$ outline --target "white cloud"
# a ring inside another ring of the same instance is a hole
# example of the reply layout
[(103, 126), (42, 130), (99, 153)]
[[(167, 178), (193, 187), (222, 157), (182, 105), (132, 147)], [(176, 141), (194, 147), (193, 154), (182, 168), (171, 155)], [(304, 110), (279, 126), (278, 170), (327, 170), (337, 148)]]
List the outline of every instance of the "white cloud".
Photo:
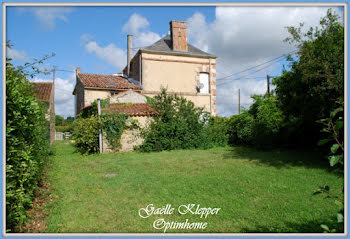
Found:
[(126, 32), (136, 35), (138, 34), (139, 30), (147, 28), (149, 25), (149, 24), (148, 20), (144, 17), (136, 13), (135, 13), (133, 14), (132, 14), (127, 22), (128, 23), (125, 23), (122, 29), (125, 33)]
[[(57, 77), (55, 80), (55, 111), (56, 115), (60, 115), (66, 118), (68, 116), (74, 116), (75, 111), (74, 110), (74, 97), (72, 94), (75, 84), (75, 73), (71, 73), (67, 78), (63, 78)], [(31, 81), (36, 82), (52, 82), (52, 79), (35, 78)]]
[(57, 20), (61, 20), (65, 22), (69, 21), (67, 16), (72, 12), (72, 8), (68, 7), (21, 7), (17, 9), (19, 13), (21, 13), (25, 12), (28, 10), (33, 13), (35, 17), (39, 20), (43, 27), (47, 30), (53, 30), (55, 26)]
[[(217, 62), (217, 79), (262, 63), (292, 51), (296, 48), (282, 41), (289, 35), (285, 26), (296, 26), (301, 22), (305, 22), (305, 30), (309, 27), (318, 25), (320, 18), (326, 16), (327, 7), (216, 7), (216, 17), (213, 22), (208, 23), (204, 15), (198, 12), (187, 20), (188, 26), (188, 38), (190, 43), (203, 50), (214, 54), (218, 57)], [(251, 94), (266, 93), (266, 80), (262, 81), (257, 81), (250, 79), (241, 79), (243, 80), (225, 81), (217, 80), (218, 108), (219, 114), (235, 113), (238, 111), (236, 101), (238, 88), (241, 88), (241, 102), (246, 103), (247, 108), (252, 102), (249, 97)], [(275, 64), (250, 76), (266, 76), (266, 74), (280, 74), (281, 65)], [(239, 75), (234, 75), (235, 80), (236, 79), (252, 72), (246, 72)], [(342, 14), (338, 8), (334, 8), (335, 11)], [(230, 82), (225, 84), (220, 84), (220, 82)]]
[[(117, 72), (123, 70), (126, 65), (126, 61), (127, 53), (126, 49), (119, 48), (112, 43), (104, 47), (100, 46), (96, 41), (93, 41), (91, 35), (87, 34), (83, 34), (80, 38), (82, 44), (84, 44), (85, 49), (90, 53), (95, 55), (99, 58), (105, 61), (116, 68)], [(152, 44), (160, 39), (160, 35), (156, 33), (146, 29), (149, 25), (148, 20), (138, 14), (134, 13), (123, 27), (123, 31), (126, 31), (134, 34), (133, 39), (133, 48), (144, 47)], [(127, 40), (125, 37), (125, 43)], [(136, 48), (133, 53), (137, 50)]]
[(94, 41), (90, 41), (85, 45), (85, 49), (90, 53), (94, 54), (99, 58), (106, 61), (111, 65), (115, 67), (116, 69), (120, 71), (121, 70), (125, 67), (126, 63), (126, 51), (121, 49), (121, 48), (116, 47), (114, 44), (110, 44), (105, 47), (101, 47), (98, 43)]
[(14, 49), (10, 48), (7, 47), (6, 50), (6, 56), (7, 58), (11, 58), (13, 60), (25, 60), (27, 57), (27, 53), (24, 51)]
[(140, 32), (136, 35), (135, 36), (133, 40), (133, 47), (143, 47), (148, 46), (154, 43), (160, 39), (161, 38), (160, 35), (154, 32), (148, 31), (143, 31), (145, 32)]

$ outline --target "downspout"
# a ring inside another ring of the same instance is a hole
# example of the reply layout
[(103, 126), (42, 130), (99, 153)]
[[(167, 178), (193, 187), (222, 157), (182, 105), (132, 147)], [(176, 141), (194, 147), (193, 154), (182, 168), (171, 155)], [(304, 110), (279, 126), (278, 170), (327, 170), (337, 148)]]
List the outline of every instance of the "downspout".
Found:
[(211, 81), (211, 58), (209, 58), (209, 85), (210, 101), (210, 113), (212, 116), (212, 96)]

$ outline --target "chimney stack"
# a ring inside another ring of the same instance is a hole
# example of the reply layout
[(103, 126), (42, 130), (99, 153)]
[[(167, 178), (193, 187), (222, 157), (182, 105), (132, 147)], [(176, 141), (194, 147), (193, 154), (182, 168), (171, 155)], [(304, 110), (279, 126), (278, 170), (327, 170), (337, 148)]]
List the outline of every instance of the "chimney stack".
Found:
[(170, 22), (170, 30), (172, 45), (173, 50), (176, 51), (188, 51), (187, 36), (187, 26), (186, 22), (180, 21), (174, 21), (174, 20)]
[(130, 77), (130, 64), (132, 56), (132, 35), (128, 34), (127, 37), (127, 76)]
[(76, 74), (82, 73), (81, 72), (81, 71), (80, 67), (77, 67), (76, 70)]

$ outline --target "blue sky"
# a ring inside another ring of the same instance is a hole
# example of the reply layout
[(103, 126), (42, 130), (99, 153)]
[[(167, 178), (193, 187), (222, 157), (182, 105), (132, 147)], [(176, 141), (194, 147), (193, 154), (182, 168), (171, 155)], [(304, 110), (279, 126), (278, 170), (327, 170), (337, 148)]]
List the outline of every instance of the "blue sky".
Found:
[[(74, 114), (73, 106), (74, 100), (72, 93), (75, 83), (74, 68), (81, 67), (82, 72), (101, 74), (110, 74), (118, 72), (126, 65), (126, 35), (131, 32), (134, 36), (134, 47), (148, 46), (169, 32), (169, 21), (174, 20), (186, 21), (188, 25), (188, 39), (190, 43), (217, 56), (218, 111), (219, 115), (229, 115), (237, 113), (237, 90), (241, 89), (241, 101), (243, 106), (248, 107), (252, 102), (250, 98), (251, 94), (260, 94), (266, 91), (265, 75), (280, 75), (284, 61), (268, 64), (240, 74), (234, 74), (250, 67), (255, 66), (294, 50), (294, 46), (284, 43), (283, 39), (288, 36), (285, 26), (297, 25), (304, 21), (306, 26), (314, 26), (318, 24), (320, 18), (325, 15), (327, 7), (286, 7), (282, 8), (272, 7), (132, 7), (7, 7), (7, 38), (13, 45), (12, 49), (7, 49), (7, 55), (13, 58), (13, 63), (19, 65), (53, 52), (57, 55), (47, 60), (43, 67), (50, 70), (54, 64), (59, 69), (66, 71), (57, 71), (56, 90), (56, 113), (66, 117)], [(52, 76), (38, 75), (32, 81), (50, 81)], [(342, 16), (343, 12), (341, 8), (333, 8)], [(219, 79), (229, 75), (234, 75), (223, 80)]]

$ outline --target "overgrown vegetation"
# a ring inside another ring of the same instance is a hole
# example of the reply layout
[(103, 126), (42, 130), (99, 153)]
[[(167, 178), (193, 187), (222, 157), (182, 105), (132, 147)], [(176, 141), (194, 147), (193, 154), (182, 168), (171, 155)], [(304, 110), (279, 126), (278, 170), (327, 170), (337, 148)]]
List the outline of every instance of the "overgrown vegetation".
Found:
[(272, 96), (268, 96), (264, 97), (263, 96), (255, 95), (254, 97), (253, 95), (254, 103), (250, 106), (249, 110), (245, 110), (239, 115), (235, 115), (231, 117), (228, 124), (229, 137), (229, 141), (230, 145), (243, 144), (259, 146), (273, 146), (279, 144), (280, 136), (281, 136), (280, 131), (283, 126), (283, 121), (284, 119), (283, 114), (277, 106), (276, 97)]
[(55, 126), (56, 132), (71, 132), (73, 131), (74, 121), (74, 117), (68, 117), (65, 119), (61, 116), (60, 115), (56, 115), (55, 118), (55, 122), (56, 128)]
[[(128, 116), (126, 114), (118, 113), (113, 113), (103, 112), (100, 117), (98, 117), (97, 106), (97, 99), (92, 103), (92, 107), (85, 109), (81, 113), (77, 120), (75, 122), (73, 132), (73, 138), (75, 142), (75, 146), (80, 153), (87, 154), (95, 153), (99, 151), (99, 129), (101, 128), (111, 148), (116, 148), (120, 147), (120, 140), (123, 132), (125, 128), (135, 127), (135, 123), (128, 126), (127, 123)], [(109, 99), (105, 99), (100, 101), (101, 109), (109, 105)]]
[(16, 231), (20, 229), (26, 221), (26, 209), (30, 209), (34, 195), (41, 179), (44, 159), (49, 155), (48, 124), (45, 118), (45, 114), (47, 111), (47, 106), (35, 99), (33, 88), (27, 78), (27, 76), (22, 67), (16, 68), (11, 64), (10, 59), (7, 59), (6, 66), (6, 228), (7, 231)]
[[(142, 132), (144, 139), (144, 143), (137, 148), (140, 151), (145, 152), (180, 149), (207, 148), (217, 145), (226, 145), (227, 139), (226, 127), (223, 122), (214, 119), (210, 119), (210, 115), (201, 108), (195, 107), (194, 103), (178, 95), (169, 95), (163, 87), (160, 94), (155, 96), (151, 102), (152, 108), (156, 110), (157, 112), (150, 124), (151, 125)], [(218, 130), (217, 135), (212, 135), (214, 130)]]
[(91, 116), (87, 118), (83, 118), (81, 117), (75, 120), (73, 131), (73, 135), (74, 144), (76, 148), (80, 153), (85, 154), (95, 153), (99, 151), (99, 130), (101, 126), (101, 123), (97, 116), (91, 115), (93, 116)]

